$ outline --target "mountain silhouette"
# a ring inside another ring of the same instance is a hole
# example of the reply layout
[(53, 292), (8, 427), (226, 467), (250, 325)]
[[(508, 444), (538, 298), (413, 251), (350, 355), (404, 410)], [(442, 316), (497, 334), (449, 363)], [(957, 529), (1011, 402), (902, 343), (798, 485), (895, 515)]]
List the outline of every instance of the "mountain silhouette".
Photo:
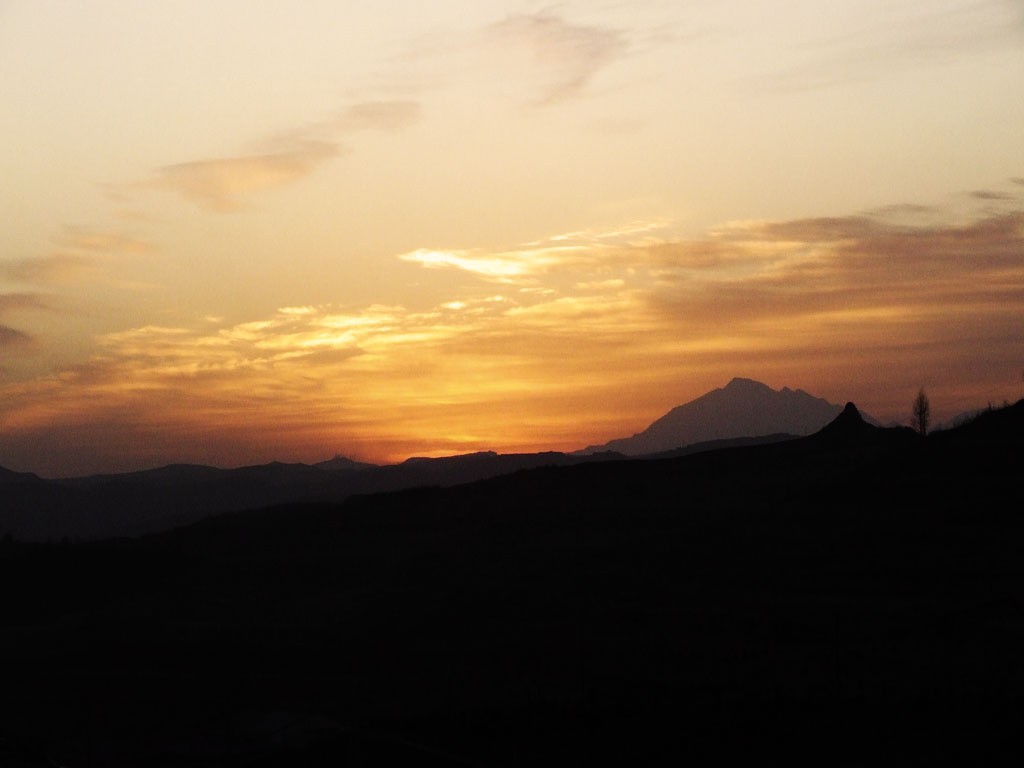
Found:
[(865, 421), (854, 403), (848, 402), (837, 417), (815, 434), (816, 439), (847, 443), (869, 439), (879, 433), (880, 428), (870, 425)]
[(801, 389), (792, 390), (787, 387), (777, 391), (760, 382), (738, 377), (733, 379), (723, 388), (714, 390), (688, 403), (674, 408), (643, 431), (628, 438), (615, 439), (599, 446), (590, 446), (581, 453), (609, 450), (632, 456), (665, 452), (700, 442), (764, 436), (773, 434), (808, 435), (822, 428), (838, 415), (844, 408), (823, 399), (814, 397)]
[(0, 485), (20, 483), (30, 483), (41, 482), (41, 479), (33, 473), (26, 473), (16, 472), (0, 466)]
[(354, 495), (394, 492), (417, 487), (448, 487), (541, 466), (564, 465), (621, 458), (621, 454), (575, 456), (557, 452), (526, 454), (503, 454), (488, 451), (440, 458), (415, 457), (397, 465), (380, 466), (353, 461), (341, 456), (312, 465), (279, 462), (228, 469), (188, 464), (174, 464), (154, 469), (118, 474), (103, 474), (77, 478), (49, 479), (0, 468), (0, 487), (4, 488), (0, 511), (0, 536), (8, 533), (20, 540), (99, 539), (111, 537), (132, 537), (166, 530), (211, 516), (255, 507), (304, 502), (341, 502)]
[(319, 469), (335, 472), (356, 472), (376, 468), (378, 465), (356, 461), (340, 455), (336, 455), (332, 459), (316, 463), (313, 466)]

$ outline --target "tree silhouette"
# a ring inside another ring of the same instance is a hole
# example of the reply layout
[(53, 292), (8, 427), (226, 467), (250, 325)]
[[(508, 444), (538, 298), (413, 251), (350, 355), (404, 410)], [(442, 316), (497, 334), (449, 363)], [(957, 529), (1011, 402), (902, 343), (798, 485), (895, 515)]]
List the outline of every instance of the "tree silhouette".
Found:
[(922, 387), (915, 399), (913, 405), (912, 414), (913, 412), (912, 424), (919, 432), (923, 436), (927, 435), (930, 419), (930, 403)]

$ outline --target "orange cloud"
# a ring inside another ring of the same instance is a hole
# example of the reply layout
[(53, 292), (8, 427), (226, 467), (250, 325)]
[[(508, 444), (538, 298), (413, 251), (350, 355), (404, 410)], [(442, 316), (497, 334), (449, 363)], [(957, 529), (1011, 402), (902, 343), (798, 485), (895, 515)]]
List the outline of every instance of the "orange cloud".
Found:
[[(44, 379), (0, 386), (0, 447), (38, 435), (117, 424), (125, 452), (141, 433), (165, 446), (162, 460), (205, 460), (216, 445), (220, 463), (278, 459), (310, 460), (339, 451), (378, 461), (447, 451), (571, 449), (637, 431), (669, 408), (742, 374), (777, 386), (798, 386), (836, 401), (853, 400), (883, 421), (899, 417), (919, 385), (927, 385), (938, 419), (1012, 391), (1024, 354), (1024, 213), (1015, 212), (954, 224), (896, 225), (873, 215), (740, 224), (722, 228), (702, 240), (629, 243), (581, 235), (509, 251), (419, 251), (400, 257), (424, 266), (462, 270), (468, 280), (462, 289), (425, 312), (383, 304), (354, 308), (300, 304), (232, 325), (212, 315), (190, 324), (145, 326), (102, 336), (95, 359)], [(495, 296), (495, 281), (508, 285)]]

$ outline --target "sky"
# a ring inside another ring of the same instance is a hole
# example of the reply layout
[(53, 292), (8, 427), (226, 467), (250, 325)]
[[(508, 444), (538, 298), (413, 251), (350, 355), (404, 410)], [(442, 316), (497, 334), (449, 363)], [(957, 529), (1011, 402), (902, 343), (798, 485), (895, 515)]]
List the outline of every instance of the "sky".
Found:
[(50, 477), (133, 470), (180, 462), (233, 466), (276, 460), (313, 462), (339, 454), (376, 463), (476, 451), (572, 450), (638, 432), (666, 411), (741, 376), (857, 405), (884, 423), (909, 422), (912, 399), (923, 386), (937, 422), (968, 409), (1024, 397), (1024, 5), (1021, 0), (631, 1), (540, 3), (510, 0), (337, 2), (62, 0), (0, 1), (0, 466)]

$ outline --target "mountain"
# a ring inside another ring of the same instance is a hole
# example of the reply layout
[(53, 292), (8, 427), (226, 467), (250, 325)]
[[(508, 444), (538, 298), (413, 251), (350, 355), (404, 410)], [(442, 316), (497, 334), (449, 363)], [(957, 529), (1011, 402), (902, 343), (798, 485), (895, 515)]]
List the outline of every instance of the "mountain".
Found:
[(666, 452), (695, 443), (746, 437), (756, 437), (781, 433), (798, 436), (811, 434), (826, 425), (842, 411), (843, 407), (811, 395), (800, 389), (794, 391), (787, 387), (777, 391), (760, 382), (742, 378), (734, 378), (723, 388), (714, 390), (690, 402), (673, 409), (650, 425), (647, 429), (628, 438), (615, 439), (599, 446), (590, 446), (581, 452), (587, 454), (605, 450), (610, 450), (633, 456)]
[[(848, 402), (836, 418), (812, 436), (820, 442), (845, 442), (869, 440), (882, 433), (880, 428), (869, 424), (865, 421), (857, 408), (852, 402)], [(900, 431), (901, 427), (895, 430)]]
[(39, 477), (32, 473), (24, 473), (16, 472), (0, 466), (0, 485), (19, 483), (33, 483), (41, 481)]
[(335, 457), (329, 460), (316, 463), (313, 466), (317, 468), (333, 472), (356, 472), (376, 468), (378, 465), (356, 461), (340, 455), (335, 455)]
[(0, 507), (0, 536), (8, 533), (20, 540), (93, 540), (114, 537), (133, 537), (172, 529), (207, 517), (250, 508), (301, 502), (341, 503), (350, 497), (422, 487), (449, 487), (534, 468), (614, 461), (634, 455), (657, 459), (792, 439), (822, 426), (840, 411), (840, 407), (787, 388), (777, 393), (761, 383), (735, 378), (728, 386), (673, 410), (640, 435), (573, 455), (556, 452), (525, 454), (500, 454), (490, 451), (439, 458), (414, 457), (400, 464), (380, 466), (362, 463), (340, 456), (313, 465), (280, 463), (225, 469), (199, 465), (177, 464), (144, 471), (52, 480), (0, 468), (3, 503)]
[(291, 503), (316, 502), (340, 503), (352, 496), (404, 490), (417, 487), (447, 487), (532, 468), (623, 458), (606, 454), (575, 456), (554, 452), (530, 454), (500, 454), (490, 451), (458, 456), (410, 459), (401, 464), (381, 466), (356, 462), (341, 456), (312, 465), (280, 462), (229, 469), (199, 465), (177, 464), (144, 471), (52, 480), (0, 468), (0, 486), (4, 491), (0, 508), (0, 537), (8, 533), (18, 540), (92, 540), (115, 537), (133, 537), (172, 529), (210, 516), (250, 508)]

